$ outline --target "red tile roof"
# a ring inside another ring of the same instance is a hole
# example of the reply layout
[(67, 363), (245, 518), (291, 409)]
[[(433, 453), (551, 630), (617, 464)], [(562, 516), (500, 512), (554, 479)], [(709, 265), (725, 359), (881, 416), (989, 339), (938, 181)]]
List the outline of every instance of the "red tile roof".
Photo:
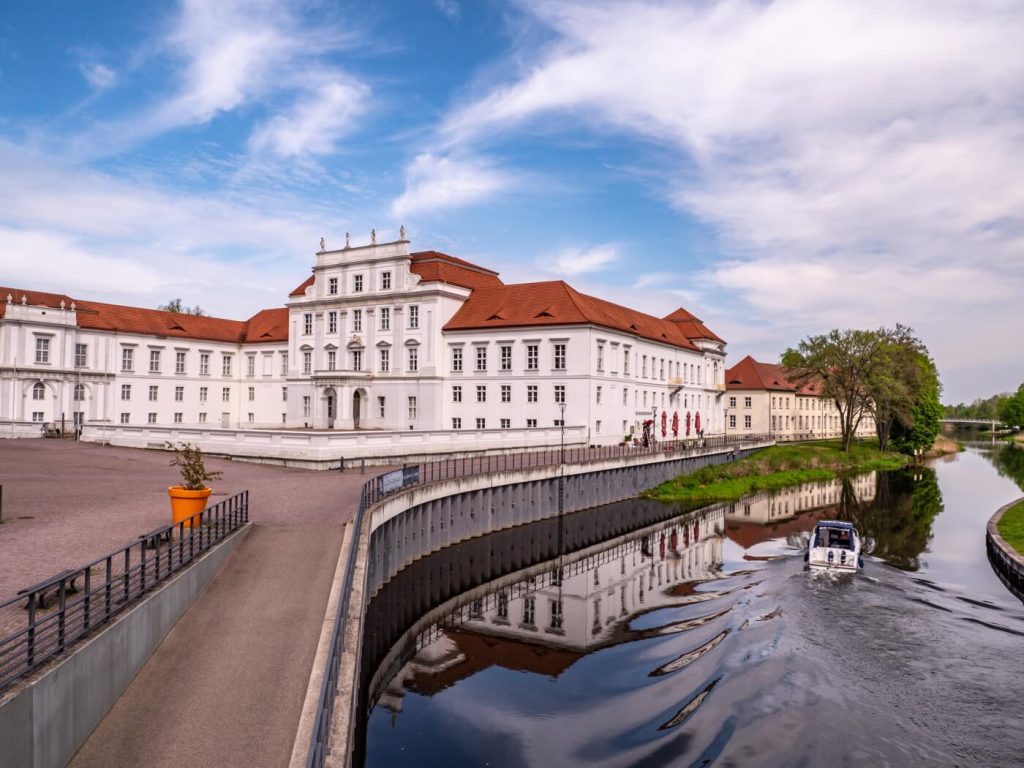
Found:
[(27, 304), (58, 308), (63, 300), (67, 309), (75, 302), (77, 325), (85, 329), (124, 332), (165, 337), (215, 341), (231, 343), (255, 343), (287, 340), (287, 308), (278, 308), (261, 311), (247, 321), (241, 321), (96, 302), (72, 298), (64, 295), (0, 287), (0, 318), (4, 313), (7, 295), (11, 293), (19, 304), (23, 295), (27, 296)]
[(724, 343), (724, 340), (711, 331), (701, 320), (683, 308), (678, 308), (664, 319), (677, 324), (689, 339), (707, 339)]
[(314, 282), (315, 275), (311, 275), (303, 281), (297, 288), (290, 292), (289, 296), (293, 297), (296, 296), (302, 296), (305, 294), (305, 290)]
[(791, 382), (780, 365), (760, 362), (748, 355), (726, 371), (726, 387), (730, 390), (768, 390), (794, 392), (801, 395), (821, 396), (821, 382), (816, 379), (809, 380), (799, 387)]
[(473, 289), (503, 285), (498, 273), (444, 253), (432, 251), (410, 253), (411, 260), (410, 271), (420, 276), (423, 282), (443, 282)]
[(563, 281), (540, 282), (476, 288), (468, 299), (445, 326), (443, 330), (458, 330), (563, 325), (595, 325), (625, 332), (644, 338), (691, 350), (696, 348), (678, 323), (656, 317), (578, 292)]

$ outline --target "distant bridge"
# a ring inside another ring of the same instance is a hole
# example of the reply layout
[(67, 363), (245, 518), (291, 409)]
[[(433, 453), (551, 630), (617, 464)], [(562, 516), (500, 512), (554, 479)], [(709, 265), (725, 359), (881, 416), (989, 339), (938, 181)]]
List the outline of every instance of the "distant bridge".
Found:
[(1001, 422), (997, 419), (982, 419), (960, 418), (945, 418), (940, 419), (940, 423), (947, 424), (970, 424), (989, 425), (993, 432), (995, 431)]

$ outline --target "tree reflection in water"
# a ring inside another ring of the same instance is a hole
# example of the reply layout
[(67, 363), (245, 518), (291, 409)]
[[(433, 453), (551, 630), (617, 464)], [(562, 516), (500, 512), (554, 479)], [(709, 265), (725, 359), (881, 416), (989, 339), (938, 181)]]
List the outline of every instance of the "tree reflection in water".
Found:
[(894, 471), (876, 473), (876, 492), (872, 500), (863, 502), (857, 500), (852, 481), (848, 478), (843, 481), (839, 512), (839, 518), (854, 523), (865, 542), (865, 553), (878, 557), (894, 567), (907, 571), (916, 571), (920, 566), (919, 557), (926, 549), (932, 534), (933, 521), (943, 510), (943, 501), (934, 470), (927, 467), (917, 466)]
[(1013, 443), (1008, 443), (997, 451), (986, 452), (986, 456), (991, 460), (1000, 475), (1012, 479), (1024, 491), (1024, 449)]

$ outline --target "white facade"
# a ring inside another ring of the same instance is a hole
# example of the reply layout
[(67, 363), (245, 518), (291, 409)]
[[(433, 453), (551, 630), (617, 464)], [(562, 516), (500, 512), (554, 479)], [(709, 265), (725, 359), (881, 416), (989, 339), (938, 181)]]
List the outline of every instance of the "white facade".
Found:
[(724, 432), (724, 342), (697, 338), (689, 348), (590, 323), (529, 325), (498, 329), (443, 330), (474, 292), (456, 281), (437, 277), (417, 263), (434, 261), (462, 276), (462, 282), (489, 281), (501, 288), (495, 273), (440, 254), (410, 254), (407, 240), (317, 253), (312, 279), (292, 294), (285, 310), (277, 310), (286, 331), (255, 336), (245, 323), (204, 318), (217, 341), (189, 337), (188, 318), (150, 310), (129, 310), (146, 318), (134, 328), (82, 320), (107, 306), (46, 294), (3, 289), (4, 312), (0, 320), (0, 421), (64, 423), (66, 429), (77, 420), (115, 425), (181, 425), (209, 428), (304, 428), (338, 430), (516, 430), (560, 426), (565, 402), (565, 425), (587, 428), (592, 443), (615, 443), (653, 417), (658, 437), (663, 417), (671, 439), (673, 416), (679, 414), (679, 437), (685, 436), (686, 414), (701, 415), (701, 428), (708, 434)]

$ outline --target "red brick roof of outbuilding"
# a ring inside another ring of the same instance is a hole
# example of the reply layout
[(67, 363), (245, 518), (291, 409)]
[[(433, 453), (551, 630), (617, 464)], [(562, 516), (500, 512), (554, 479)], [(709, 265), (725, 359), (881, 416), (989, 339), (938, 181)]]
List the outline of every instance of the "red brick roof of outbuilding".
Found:
[(231, 343), (253, 343), (283, 341), (287, 339), (287, 308), (264, 309), (246, 321), (241, 321), (119, 305), (72, 298), (65, 295), (0, 287), (0, 317), (4, 316), (7, 295), (11, 294), (20, 305), (22, 295), (26, 296), (29, 305), (59, 308), (62, 300), (68, 310), (75, 304), (77, 326), (85, 329), (129, 333), (163, 337), (213, 341)]
[(748, 355), (726, 371), (726, 387), (730, 390), (771, 390), (795, 392), (796, 388), (788, 379), (779, 365), (758, 362), (753, 357)]
[(477, 288), (444, 327), (446, 331), (541, 326), (572, 325), (594, 325), (626, 332), (640, 337), (690, 350), (697, 349), (678, 324), (581, 293), (562, 281), (548, 281)]

